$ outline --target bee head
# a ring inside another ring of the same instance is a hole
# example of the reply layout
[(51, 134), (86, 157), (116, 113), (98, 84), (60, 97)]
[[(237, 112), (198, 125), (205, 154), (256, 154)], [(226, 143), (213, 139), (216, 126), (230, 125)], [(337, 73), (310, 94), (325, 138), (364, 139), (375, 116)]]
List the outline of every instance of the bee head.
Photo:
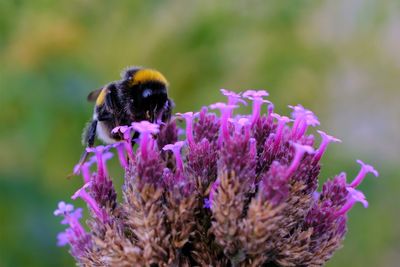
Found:
[(123, 79), (120, 84), (122, 97), (126, 104), (127, 112), (133, 117), (137, 119), (148, 119), (146, 115), (160, 112), (168, 99), (167, 92), (168, 82), (162, 73), (156, 70), (152, 69), (134, 67), (134, 68), (127, 69), (123, 75)]

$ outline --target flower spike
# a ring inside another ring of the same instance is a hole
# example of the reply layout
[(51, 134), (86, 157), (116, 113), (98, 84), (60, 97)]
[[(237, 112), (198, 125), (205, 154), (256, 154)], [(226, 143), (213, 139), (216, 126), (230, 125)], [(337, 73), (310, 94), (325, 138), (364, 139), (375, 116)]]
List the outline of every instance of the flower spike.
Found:
[[(369, 172), (377, 176), (378, 172), (371, 166), (359, 161), (361, 169), (352, 182), (348, 184), (345, 172), (337, 175), (321, 184), (320, 180), (322, 164), (320, 160), (326, 152), (329, 143), (341, 141), (321, 131), (319, 146), (315, 141), (314, 133), (308, 133), (308, 127), (319, 125), (317, 117), (309, 110), (300, 105), (292, 106), (292, 117), (277, 114), (272, 103), (266, 100), (267, 92), (251, 90), (241, 93), (221, 89), (222, 94), (228, 98), (227, 102), (210, 105), (211, 109), (218, 109), (221, 115), (215, 114), (206, 107), (201, 108), (198, 118), (195, 112), (171, 115), (172, 101), (163, 106), (168, 113), (156, 112), (161, 106), (155, 110), (154, 123), (136, 121), (129, 125), (116, 127), (112, 132), (122, 140), (111, 145), (88, 148), (93, 154), (89, 159), (86, 150), (76, 168), (84, 178), (86, 184), (71, 197), (84, 199), (89, 211), (88, 232), (81, 226), (82, 209), (76, 209), (70, 204), (60, 202), (54, 214), (62, 217), (61, 223), (68, 228), (57, 236), (57, 245), (69, 244), (71, 253), (78, 265), (124, 266), (211, 265), (232, 266), (253, 265), (262, 266), (270, 264), (284, 266), (322, 266), (342, 244), (347, 230), (348, 213), (357, 201), (367, 207), (368, 203), (363, 193), (356, 188)], [(106, 161), (111, 155), (110, 148), (116, 149), (124, 174), (122, 197), (118, 198), (111, 177), (107, 175)], [(135, 82), (146, 87), (159, 80), (161, 75), (153, 71), (139, 72), (124, 76), (125, 80), (115, 83), (118, 90)], [(253, 102), (251, 114), (234, 113), (235, 108), (249, 99)], [(177, 127), (178, 116), (185, 120), (185, 127)], [(91, 173), (91, 165), (96, 162), (99, 166), (97, 172)], [(260, 114), (263, 103), (268, 103), (265, 114)]]

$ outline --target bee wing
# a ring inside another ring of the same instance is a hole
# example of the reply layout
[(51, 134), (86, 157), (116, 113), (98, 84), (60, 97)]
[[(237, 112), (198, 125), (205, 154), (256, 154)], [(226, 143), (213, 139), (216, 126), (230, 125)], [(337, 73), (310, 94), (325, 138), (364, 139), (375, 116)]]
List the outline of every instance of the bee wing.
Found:
[(103, 88), (102, 88), (95, 90), (89, 93), (87, 97), (87, 100), (90, 102), (95, 102), (97, 98), (101, 92)]

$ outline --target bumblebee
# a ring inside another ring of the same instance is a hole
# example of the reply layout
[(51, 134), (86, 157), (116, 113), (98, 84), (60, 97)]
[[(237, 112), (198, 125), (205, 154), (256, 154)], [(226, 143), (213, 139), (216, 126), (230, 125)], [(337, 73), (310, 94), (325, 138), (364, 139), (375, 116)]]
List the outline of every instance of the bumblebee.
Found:
[[(165, 122), (170, 119), (172, 111), (174, 105), (172, 100), (168, 98), (168, 82), (164, 76), (157, 70), (140, 67), (131, 67), (122, 72), (120, 80), (112, 82), (105, 86), (97, 90), (91, 92), (87, 97), (88, 101), (95, 102), (93, 118), (84, 131), (83, 136), (83, 144), (91, 148), (94, 144), (96, 136), (106, 144), (114, 143), (122, 138), (119, 133), (111, 133), (112, 129), (118, 126), (129, 125), (133, 122), (145, 120), (155, 123)], [(81, 158), (82, 163), (87, 156), (85, 151)]]

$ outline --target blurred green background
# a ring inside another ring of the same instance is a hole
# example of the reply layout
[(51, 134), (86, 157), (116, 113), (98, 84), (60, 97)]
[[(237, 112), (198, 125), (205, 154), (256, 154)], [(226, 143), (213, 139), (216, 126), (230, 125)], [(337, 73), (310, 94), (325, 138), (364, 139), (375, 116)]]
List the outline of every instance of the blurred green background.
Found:
[[(0, 262), (0, 266), (74, 266), (66, 248), (56, 248), (56, 233), (63, 229), (52, 213), (60, 199), (68, 200), (70, 196), (81, 184), (81, 178), (65, 179), (79, 158), (82, 148), (80, 142), (82, 128), (91, 116), (93, 106), (85, 101), (88, 92), (118, 78), (121, 70), (130, 65), (150, 66), (163, 72), (170, 81), (170, 93), (176, 104), (176, 112), (196, 110), (202, 106), (225, 99), (219, 94), (220, 87), (238, 91), (255, 88), (268, 90), (279, 113), (290, 114), (287, 105), (300, 103), (316, 112), (322, 122), (321, 128), (342, 139), (344, 143), (331, 146), (324, 160), (323, 180), (345, 170), (351, 179), (360, 168), (354, 160), (358, 158), (374, 165), (381, 173), (379, 180), (368, 178), (361, 186), (370, 202), (370, 207), (365, 211), (361, 205), (355, 207), (350, 214), (349, 232), (344, 244), (327, 266), (398, 266), (400, 259), (400, 228), (399, 224), (400, 166), (400, 103), (400, 2), (395, 0), (277, 1), (250, 0), (246, 1), (105, 1), (83, 0), (58, 1), (46, 0), (0, 0)], [(114, 168), (115, 181), (120, 184), (122, 179)]]

